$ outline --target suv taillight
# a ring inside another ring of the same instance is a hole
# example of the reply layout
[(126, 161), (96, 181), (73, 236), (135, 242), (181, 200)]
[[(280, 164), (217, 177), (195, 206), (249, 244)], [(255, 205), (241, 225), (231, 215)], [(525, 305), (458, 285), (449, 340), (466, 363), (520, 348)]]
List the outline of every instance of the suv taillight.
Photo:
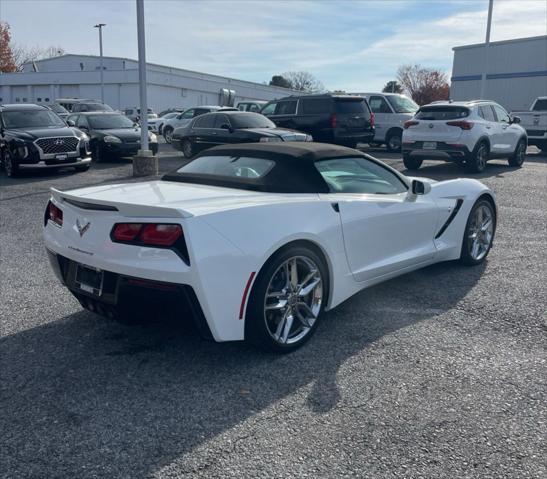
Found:
[(419, 123), (418, 121), (414, 120), (407, 120), (409, 121), (405, 121), (403, 125), (403, 128), (406, 129), (410, 128), (412, 126), (418, 125)]
[(333, 113), (330, 118), (330, 122), (331, 128), (335, 129), (337, 126), (337, 118), (336, 114)]
[(138, 245), (168, 247), (173, 246), (183, 235), (182, 227), (177, 224), (131, 223), (118, 223), (114, 225), (111, 234), (112, 241), (118, 242), (134, 244)]
[(370, 115), (370, 126), (373, 127), (374, 127), (375, 123), (375, 116), (374, 112), (371, 112)]
[(56, 224), (57, 226), (61, 227), (63, 223), (63, 211), (54, 204), (53, 202), (49, 201), (46, 208), (44, 226), (47, 225), (47, 221), (49, 220)]
[(463, 120), (459, 120), (457, 121), (450, 121), (446, 122), (447, 125), (461, 128), (463, 130), (470, 130), (474, 125), (474, 123), (467, 121)]

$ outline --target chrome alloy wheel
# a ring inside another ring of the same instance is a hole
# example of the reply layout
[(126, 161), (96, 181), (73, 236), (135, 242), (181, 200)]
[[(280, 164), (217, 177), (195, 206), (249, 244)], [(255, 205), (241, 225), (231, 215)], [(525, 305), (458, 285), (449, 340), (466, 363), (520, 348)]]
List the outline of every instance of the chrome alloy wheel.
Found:
[(487, 147), (484, 143), (479, 146), (479, 148), (476, 154), (476, 162), (477, 170), (479, 171), (483, 171), (486, 167), (486, 165), (488, 157), (488, 151)]
[(525, 143), (524, 142), (520, 142), (517, 148), (517, 151), (515, 157), (516, 162), (515, 160), (516, 165), (521, 166), (523, 163), (525, 159), (526, 154), (526, 150), (527, 148)]
[(468, 231), (469, 242), (468, 240), (469, 253), (473, 260), (480, 261), (487, 254), (492, 242), (494, 230), (493, 212), (487, 205), (481, 204), (475, 211), (472, 221)]
[(288, 259), (279, 266), (271, 278), (266, 291), (264, 306), (264, 318), (268, 332), (275, 342), (282, 345), (288, 345), (298, 342), (310, 332), (320, 312), (323, 298), (323, 281), (319, 267), (310, 258), (303, 256), (296, 256)]

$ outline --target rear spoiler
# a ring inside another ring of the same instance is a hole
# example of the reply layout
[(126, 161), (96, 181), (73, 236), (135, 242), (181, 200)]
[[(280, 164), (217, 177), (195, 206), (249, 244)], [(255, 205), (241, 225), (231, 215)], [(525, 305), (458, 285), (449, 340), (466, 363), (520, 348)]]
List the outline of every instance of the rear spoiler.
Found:
[(93, 198), (88, 198), (60, 191), (51, 187), (51, 193), (54, 199), (60, 204), (67, 203), (84, 210), (105, 211), (119, 211), (123, 216), (132, 217), (176, 218), (188, 218), (194, 216), (189, 212), (184, 210), (173, 208), (158, 206), (151, 206), (140, 204), (133, 204), (113, 201), (109, 201)]

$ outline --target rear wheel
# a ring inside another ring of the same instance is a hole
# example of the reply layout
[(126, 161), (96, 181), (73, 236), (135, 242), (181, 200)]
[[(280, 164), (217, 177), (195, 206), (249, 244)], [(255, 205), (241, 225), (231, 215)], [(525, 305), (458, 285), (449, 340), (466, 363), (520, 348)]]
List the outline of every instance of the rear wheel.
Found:
[(2, 161), (5, 172), (8, 177), (14, 178), (20, 175), (20, 171), (19, 166), (17, 162), (8, 148), (4, 149)]
[(163, 134), (164, 138), (167, 143), (171, 144), (172, 140), (173, 132), (174, 131), (172, 127), (165, 127), (164, 130)]
[(404, 165), (407, 170), (415, 170), (419, 169), (422, 164), (423, 160), (420, 158), (411, 157), (410, 154), (404, 154), (403, 157), (403, 161)]
[(402, 131), (394, 131), (389, 133), (386, 139), (386, 148), (388, 152), (400, 152), (402, 144)]
[(480, 173), (484, 171), (489, 157), (489, 149), (487, 144), (485, 141), (481, 141), (475, 148), (470, 157), (466, 162), (467, 168), (470, 171), (476, 173)]
[(496, 217), (495, 210), (491, 202), (484, 198), (478, 200), (473, 207), (469, 215), (467, 222), (463, 240), (460, 261), (465, 264), (470, 265), (476, 265), (482, 263), (487, 256), (491, 248), (494, 237), (496, 225)]
[(186, 139), (182, 141), (182, 145), (181, 146), (184, 157), (188, 159), (191, 159), (195, 153), (194, 148), (194, 147), (191, 141), (187, 139)]
[(245, 329), (245, 338), (261, 349), (281, 353), (293, 351), (305, 343), (312, 335), (317, 327), (322, 312), (326, 303), (328, 291), (328, 272), (323, 260), (314, 250), (305, 246), (290, 246), (279, 251), (268, 261), (259, 274), (253, 286), (247, 309)]
[(521, 139), (518, 143), (514, 152), (510, 158), (509, 156), (508, 162), (510, 166), (515, 167), (521, 167), (525, 159), (527, 146), (525, 140)]

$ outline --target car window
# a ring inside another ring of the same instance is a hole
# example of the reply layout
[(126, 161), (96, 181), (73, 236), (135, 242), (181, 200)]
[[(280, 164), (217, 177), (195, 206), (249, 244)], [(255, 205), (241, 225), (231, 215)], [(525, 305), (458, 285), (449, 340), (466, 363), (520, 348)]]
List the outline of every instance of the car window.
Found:
[(111, 129), (134, 128), (134, 124), (132, 120), (123, 115), (119, 114), (94, 114), (87, 117), (89, 123), (91, 128), (96, 130), (101, 129)]
[(479, 107), (479, 116), (480, 116), (487, 121), (496, 122), (496, 119), (493, 111), (491, 105), (484, 105)]
[(332, 102), (330, 99), (322, 98), (310, 98), (301, 100), (302, 106), (302, 114), (328, 114), (332, 112)]
[(247, 111), (252, 112), (258, 112), (260, 111), (260, 107), (256, 104), (249, 104), (247, 110)]
[(335, 98), (335, 108), (337, 113), (344, 114), (368, 114), (369, 110), (364, 99), (357, 99), (349, 98), (351, 99), (341, 98)]
[(246, 111), (247, 107), (247, 103), (239, 103), (238, 106), (238, 110), (242, 111)]
[(231, 116), (230, 120), (233, 127), (237, 129), (254, 128), (275, 128), (275, 124), (265, 116), (257, 113), (247, 112), (239, 113)]
[(492, 105), (495, 111), (497, 118), (498, 122), (509, 123), (510, 123), (510, 118), (508, 113), (501, 106), (497, 105)]
[(277, 104), (277, 102), (273, 102), (264, 106), (262, 110), (261, 111), (262, 114), (266, 115), (270, 115), (274, 114)]
[(76, 121), (76, 127), (81, 128), (79, 127), (89, 128), (89, 125), (87, 119), (84, 115), (79, 115), (77, 120)]
[(407, 186), (399, 177), (389, 170), (376, 163), (365, 158), (353, 157), (317, 161), (315, 165), (333, 193), (388, 194), (395, 194), (407, 191)]
[(69, 122), (67, 121), (71, 121), (75, 123), (76, 123), (78, 116), (79, 115), (71, 115), (67, 116), (66, 121)]
[[(185, 173), (218, 176), (232, 178), (260, 178), (267, 174), (273, 167), (275, 162), (267, 159), (235, 156), (236, 157), (224, 156), (203, 156), (197, 158), (191, 162), (177, 170), (178, 173)], [(217, 115), (221, 117), (226, 115)]]
[(215, 120), (217, 115), (213, 114), (206, 114), (208, 115), (203, 115), (197, 118), (194, 122), (193, 128), (214, 128), (215, 126)]
[(125, 115), (131, 115), (133, 113), (133, 109), (127, 109), (124, 111)]
[(470, 113), (468, 108), (457, 106), (442, 105), (440, 106), (425, 106), (420, 108), (415, 116), (416, 119), (425, 120), (453, 120), (467, 117)]
[(6, 128), (12, 128), (59, 127), (66, 127), (65, 122), (55, 113), (48, 109), (32, 109), (28, 110), (21, 110), (3, 111), (3, 120)]
[(229, 119), (227, 115), (223, 114), (218, 114), (216, 115), (215, 116), (215, 123), (214, 127), (218, 129), (222, 127), (222, 125), (226, 125), (231, 126), (230, 120)]
[(196, 117), (204, 114), (207, 113), (211, 112), (211, 110), (202, 108), (196, 108), (194, 112), (194, 117)]
[(535, 103), (532, 111), (547, 111), (547, 99), (538, 99)]
[(392, 113), (390, 108), (387, 102), (383, 97), (379, 96), (371, 96), (369, 99), (369, 105), (373, 113)]
[(194, 117), (195, 116), (194, 114), (195, 110), (194, 109), (190, 109), (188, 110), (187, 110), (183, 113), (180, 116), (181, 119), (189, 119)]
[(407, 97), (403, 95), (387, 95), (387, 100), (395, 111), (397, 113), (414, 113), (420, 108), (414, 101)]
[(278, 102), (275, 111), (275, 115), (292, 115), (296, 113), (296, 109), (297, 101), (295, 100), (291, 100), (287, 101), (282, 101)]

